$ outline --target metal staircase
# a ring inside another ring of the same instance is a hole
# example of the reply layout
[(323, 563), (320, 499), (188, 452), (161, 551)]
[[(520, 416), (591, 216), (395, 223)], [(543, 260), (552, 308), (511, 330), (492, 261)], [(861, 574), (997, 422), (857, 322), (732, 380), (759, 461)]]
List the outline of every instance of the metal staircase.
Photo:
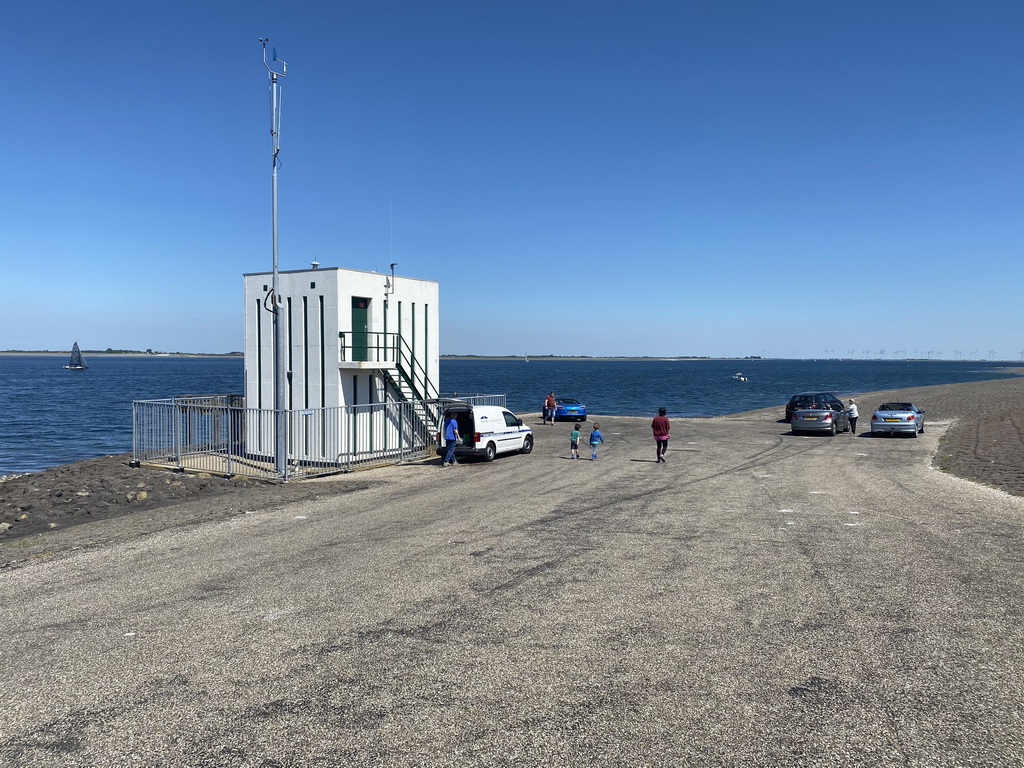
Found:
[(396, 400), (407, 401), (413, 404), (412, 418), (415, 422), (410, 425), (415, 433), (432, 434), (437, 427), (443, 414), (444, 404), (438, 401), (439, 392), (435, 383), (431, 381), (424, 367), (416, 360), (408, 343), (399, 336), (396, 343), (395, 367), (382, 369), (383, 376)]

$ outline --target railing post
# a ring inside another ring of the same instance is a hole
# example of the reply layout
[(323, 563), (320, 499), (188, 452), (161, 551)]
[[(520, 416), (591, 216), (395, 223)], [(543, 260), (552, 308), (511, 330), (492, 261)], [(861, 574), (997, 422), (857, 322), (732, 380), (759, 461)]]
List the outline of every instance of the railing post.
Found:
[(399, 432), (398, 436), (399, 454), (399, 461), (405, 461), (405, 437), (404, 437), (407, 409), (404, 402), (402, 402), (399, 407)]
[(282, 482), (287, 482), (289, 478), (288, 466), (289, 466), (288, 458), (291, 452), (290, 413), (288, 410), (282, 410), (277, 412), (278, 421), (276, 427), (284, 433), (283, 440), (279, 437), (277, 444), (280, 447), (283, 443), (284, 451), (284, 455), (279, 460), (281, 465), (279, 469), (281, 473)]
[(349, 433), (349, 437), (347, 449), (347, 464), (346, 468), (348, 472), (352, 472), (352, 458), (354, 450), (356, 429), (355, 424), (355, 419), (354, 406), (345, 406), (348, 415)]
[(184, 406), (174, 399), (174, 435), (175, 439), (174, 452), (175, 463), (179, 469), (183, 469), (182, 458), (182, 430), (183, 410)]
[(137, 403), (133, 401), (132, 408), (132, 461), (133, 465), (137, 463), (138, 459), (138, 435), (141, 431), (138, 426), (138, 422), (137, 411), (140, 410)]

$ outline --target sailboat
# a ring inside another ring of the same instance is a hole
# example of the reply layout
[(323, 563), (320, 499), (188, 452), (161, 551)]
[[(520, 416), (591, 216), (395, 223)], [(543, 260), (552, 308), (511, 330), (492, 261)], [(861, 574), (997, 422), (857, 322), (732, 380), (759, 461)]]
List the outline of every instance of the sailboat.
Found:
[(84, 361), (78, 343), (75, 341), (71, 354), (69, 364), (64, 366), (64, 369), (69, 370), (83, 370), (88, 368), (88, 366)]

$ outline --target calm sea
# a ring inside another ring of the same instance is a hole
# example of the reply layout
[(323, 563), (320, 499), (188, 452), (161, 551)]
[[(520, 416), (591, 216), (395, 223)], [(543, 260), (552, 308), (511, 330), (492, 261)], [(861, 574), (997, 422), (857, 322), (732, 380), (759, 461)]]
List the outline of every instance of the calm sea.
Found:
[[(548, 391), (582, 400), (593, 414), (650, 415), (663, 406), (675, 417), (707, 417), (783, 404), (794, 392), (817, 389), (849, 394), (875, 390), (1010, 377), (1014, 363), (954, 361), (843, 361), (838, 360), (690, 361), (570, 361), (542, 360), (442, 360), (440, 389), (445, 393), (506, 393), (509, 407), (516, 412), (539, 412)], [(0, 475), (29, 472), (79, 459), (131, 451), (131, 401), (184, 395), (238, 393), (243, 390), (243, 362), (241, 358), (125, 357), (90, 357), (88, 371), (64, 371), (64, 357), (35, 355), (0, 355)], [(737, 370), (749, 377), (744, 383), (732, 379)]]

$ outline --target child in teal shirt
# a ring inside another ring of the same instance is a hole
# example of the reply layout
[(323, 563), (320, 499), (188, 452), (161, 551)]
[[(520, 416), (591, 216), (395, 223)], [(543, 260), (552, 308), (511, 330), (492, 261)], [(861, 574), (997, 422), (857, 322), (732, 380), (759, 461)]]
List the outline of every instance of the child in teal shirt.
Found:
[(570, 459), (579, 459), (579, 442), (581, 435), (578, 425), (574, 425), (573, 429), (570, 434)]
[(605, 442), (599, 430), (599, 424), (595, 422), (592, 428), (589, 441), (592, 449), (592, 461), (598, 459), (598, 445)]

